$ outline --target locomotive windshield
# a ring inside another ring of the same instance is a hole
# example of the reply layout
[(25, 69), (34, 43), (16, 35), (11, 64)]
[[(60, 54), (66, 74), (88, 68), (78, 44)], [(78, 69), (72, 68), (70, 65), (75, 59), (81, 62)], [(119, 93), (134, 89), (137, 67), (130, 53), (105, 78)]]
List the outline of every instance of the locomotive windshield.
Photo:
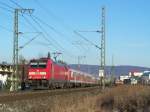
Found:
[(30, 65), (31, 68), (37, 68), (38, 67), (38, 63), (36, 62), (31, 62)]
[(44, 62), (39, 62), (39, 68), (46, 68), (46, 64), (48, 63)]
[(44, 61), (40, 60), (41, 61), (37, 60), (35, 61), (31, 61), (30, 63), (30, 67), (33, 68), (46, 68), (47, 62), (48, 61)]

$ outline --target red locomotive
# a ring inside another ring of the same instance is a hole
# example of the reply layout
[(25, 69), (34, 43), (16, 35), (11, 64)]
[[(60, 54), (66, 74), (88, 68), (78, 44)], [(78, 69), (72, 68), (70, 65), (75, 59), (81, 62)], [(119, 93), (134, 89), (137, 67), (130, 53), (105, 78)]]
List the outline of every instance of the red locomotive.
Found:
[(34, 59), (30, 61), (29, 65), (28, 74), (29, 84), (31, 87), (38, 88), (59, 88), (74, 87), (85, 86), (89, 86), (97, 84), (97, 82), (96, 78), (89, 74), (79, 71), (72, 69), (69, 68), (66, 64), (58, 63), (54, 62), (51, 58), (41, 58), (39, 59)]

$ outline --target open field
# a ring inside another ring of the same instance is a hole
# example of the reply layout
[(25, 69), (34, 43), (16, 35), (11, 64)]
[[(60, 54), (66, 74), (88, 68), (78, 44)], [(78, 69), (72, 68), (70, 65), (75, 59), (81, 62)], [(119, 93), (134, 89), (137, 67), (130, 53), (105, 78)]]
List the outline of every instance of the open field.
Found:
[(134, 86), (129, 85), (127, 86), (120, 86), (110, 89), (109, 90), (104, 92), (102, 95), (98, 96), (97, 102), (96, 103), (99, 111), (97, 112), (150, 112), (150, 88), (149, 86), (133, 85)]
[(92, 92), (82, 92), (66, 94), (61, 95), (47, 96), (38, 98), (38, 97), (35, 99), (25, 100), (10, 102), (6, 104), (1, 104), (0, 107), (0, 112), (94, 112), (96, 97), (96, 93), (99, 93), (99, 90), (95, 90)]
[(119, 86), (111, 88), (108, 89), (108, 88), (103, 91), (98, 90), (94, 90), (89, 92), (82, 92), (59, 95), (40, 97), (35, 98), (37, 99), (32, 99), (10, 102), (6, 104), (1, 104), (0, 107), (0, 112), (150, 112), (150, 87), (146, 86), (142, 86), (136, 85), (138, 86)]

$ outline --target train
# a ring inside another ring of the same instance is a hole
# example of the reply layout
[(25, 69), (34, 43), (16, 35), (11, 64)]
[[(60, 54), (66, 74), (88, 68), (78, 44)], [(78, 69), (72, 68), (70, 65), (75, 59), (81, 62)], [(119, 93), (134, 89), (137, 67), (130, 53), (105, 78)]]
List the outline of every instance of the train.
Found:
[(38, 89), (42, 89), (46, 88), (47, 89), (64, 88), (82, 87), (94, 86), (98, 84), (98, 82), (97, 78), (96, 78), (90, 74), (77, 70), (70, 68), (67, 64), (54, 61), (51, 58), (47, 57), (45, 58), (34, 59), (30, 60), (28, 68), (28, 83), (31, 88)]

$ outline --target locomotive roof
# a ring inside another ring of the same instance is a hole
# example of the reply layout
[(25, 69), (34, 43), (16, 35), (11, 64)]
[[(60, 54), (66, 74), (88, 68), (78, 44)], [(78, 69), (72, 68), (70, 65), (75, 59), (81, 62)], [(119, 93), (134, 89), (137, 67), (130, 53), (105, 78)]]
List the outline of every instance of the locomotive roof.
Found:
[(38, 61), (48, 61), (49, 60), (53, 62), (53, 63), (58, 65), (61, 66), (69, 67), (66, 63), (56, 62), (54, 61), (50, 58), (40, 58), (38, 59), (32, 59), (31, 62)]
[(33, 59), (29, 61), (44, 61), (42, 60), (46, 61), (49, 59), (47, 58), (42, 58), (38, 59)]

